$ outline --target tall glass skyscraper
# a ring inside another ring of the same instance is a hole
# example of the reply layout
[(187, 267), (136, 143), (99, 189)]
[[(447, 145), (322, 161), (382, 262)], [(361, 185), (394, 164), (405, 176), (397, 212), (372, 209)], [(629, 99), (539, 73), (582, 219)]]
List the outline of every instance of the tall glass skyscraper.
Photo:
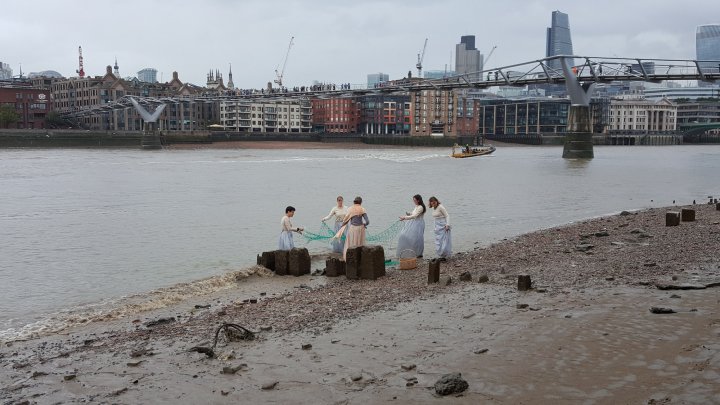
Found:
[[(559, 11), (553, 11), (552, 16), (551, 27), (547, 28), (546, 47), (546, 57), (558, 55), (573, 55), (573, 49), (568, 15)], [(554, 60), (549, 62), (549, 66), (555, 69), (561, 69), (560, 60)], [(569, 64), (574, 65), (574, 61), (572, 59)]]
[[(702, 25), (697, 27), (696, 34), (696, 56), (697, 60), (711, 60), (720, 61), (720, 25), (714, 24), (716, 25)], [(704, 63), (699, 63), (704, 72), (717, 72), (720, 68), (720, 62), (706, 62)]]

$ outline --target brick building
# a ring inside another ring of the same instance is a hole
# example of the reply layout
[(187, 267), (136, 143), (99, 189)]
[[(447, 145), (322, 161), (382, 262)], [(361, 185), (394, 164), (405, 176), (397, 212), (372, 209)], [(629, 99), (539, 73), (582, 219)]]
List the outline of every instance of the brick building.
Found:
[(7, 126), (19, 129), (42, 129), (46, 127), (46, 119), (47, 115), (52, 109), (52, 99), (50, 90), (35, 87), (28, 81), (19, 81), (14, 80), (0, 82), (0, 105), (5, 105), (12, 106), (20, 119), (15, 123)]
[(100, 76), (59, 80), (52, 83), (52, 91), (55, 103), (55, 110), (60, 113), (81, 112), (85, 110), (98, 110), (95, 114), (83, 116), (79, 119), (79, 125), (91, 130), (138, 131), (143, 130), (143, 121), (134, 108), (130, 107), (124, 109), (100, 110), (103, 105), (116, 101), (126, 96), (132, 96), (156, 98), (170, 97), (184, 99), (177, 102), (168, 104), (158, 120), (158, 128), (162, 130), (185, 130), (204, 129), (209, 125), (220, 121), (219, 103), (207, 103), (195, 100), (196, 96), (202, 95), (207, 89), (189, 84), (184, 84), (179, 80), (177, 72), (173, 72), (173, 79), (167, 83), (148, 83), (137, 80), (124, 80), (113, 74), (111, 66), (107, 66), (105, 75)]
[(318, 99), (316, 98), (311, 100), (312, 106), (312, 120), (314, 132), (341, 133), (357, 133), (359, 124), (361, 103), (354, 99), (346, 98)]
[(479, 127), (479, 100), (462, 90), (423, 90), (413, 92), (410, 99), (411, 135), (416, 136), (443, 136), (452, 137), (477, 135)]

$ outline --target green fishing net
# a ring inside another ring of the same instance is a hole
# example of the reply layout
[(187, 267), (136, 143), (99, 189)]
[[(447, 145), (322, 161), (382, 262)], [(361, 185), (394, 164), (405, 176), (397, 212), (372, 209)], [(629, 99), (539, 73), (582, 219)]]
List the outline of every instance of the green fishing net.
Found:
[[(403, 223), (400, 221), (396, 221), (385, 229), (377, 233), (368, 231), (366, 234), (366, 241), (378, 244), (385, 244), (395, 239), (403, 228)], [(320, 241), (328, 241), (334, 237), (335, 231), (329, 227), (326, 223), (323, 222), (320, 228), (317, 232), (303, 231), (302, 235), (307, 242)], [(345, 238), (343, 234), (342, 238), (343, 242)]]

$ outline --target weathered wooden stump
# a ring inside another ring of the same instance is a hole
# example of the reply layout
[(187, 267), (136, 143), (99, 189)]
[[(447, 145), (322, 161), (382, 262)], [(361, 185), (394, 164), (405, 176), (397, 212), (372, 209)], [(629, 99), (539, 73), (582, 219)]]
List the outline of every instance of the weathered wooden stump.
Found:
[(288, 267), (288, 272), (289, 274), (297, 277), (306, 274), (310, 274), (311, 266), (310, 256), (308, 250), (305, 248), (294, 248), (289, 252)]
[(676, 226), (680, 225), (680, 213), (678, 212), (672, 211), (666, 213), (666, 226)]
[(438, 283), (440, 276), (440, 265), (441, 261), (438, 259), (431, 259), (428, 265), (428, 284)]
[(341, 275), (345, 275), (345, 262), (339, 259), (335, 258), (331, 258), (326, 261), (325, 275), (328, 277), (336, 277)]
[(275, 253), (274, 261), (275, 267), (275, 271), (276, 275), (283, 276), (288, 274), (288, 269), (289, 251), (277, 250)]
[(363, 246), (361, 255), (360, 256), (360, 270), (359, 275), (361, 279), (375, 280), (380, 277), (385, 276), (385, 261), (384, 250), (382, 246), (377, 245), (375, 246)]
[(519, 274), (518, 279), (517, 287), (519, 291), (527, 291), (531, 289), (531, 279), (530, 275), (520, 275)]
[(263, 252), (257, 256), (257, 264), (266, 268), (273, 271), (275, 270), (275, 251), (271, 251), (267, 252)]
[(347, 249), (346, 256), (345, 266), (346, 276), (349, 279), (358, 279), (360, 274), (360, 267), (362, 247), (356, 247)]
[(693, 209), (682, 209), (681, 212), (681, 218), (682, 222), (691, 222), (695, 221), (695, 217), (696, 211)]

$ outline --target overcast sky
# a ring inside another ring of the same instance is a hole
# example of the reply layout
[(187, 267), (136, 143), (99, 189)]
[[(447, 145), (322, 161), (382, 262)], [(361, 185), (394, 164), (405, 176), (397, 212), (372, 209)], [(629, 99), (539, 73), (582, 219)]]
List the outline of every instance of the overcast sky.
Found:
[(284, 83), (288, 86), (302, 86), (316, 81), (364, 84), (368, 73), (388, 73), (391, 79), (403, 78), (415, 65), (424, 40), (429, 38), (424, 60), (424, 70), (454, 69), (454, 47), (462, 35), (476, 35), (476, 47), (487, 56), (494, 45), (498, 46), (485, 68), (515, 64), (544, 57), (546, 28), (550, 25), (552, 11), (559, 10), (569, 15), (574, 51), (577, 55), (695, 59), (695, 30), (698, 25), (720, 23), (720, 0), (608, 0), (602, 1), (496, 0), (424, 0), (402, 1), (328, 0), (293, 1), (289, 0), (129, 0), (110, 2), (51, 0), (36, 0), (31, 2), (4, 2), (0, 8), (0, 61), (8, 63), (16, 76), (22, 63), (22, 73), (55, 70), (66, 76), (74, 76), (78, 63), (78, 46), (82, 46), (86, 75), (101, 75), (117, 56), (121, 77), (134, 76), (141, 68), (152, 67), (158, 69), (158, 80), (169, 81), (174, 70), (182, 81), (204, 86), (208, 70), (220, 69), (226, 82), (228, 67), (232, 63), (234, 84), (242, 88), (260, 88), (275, 78), (275, 69), (282, 64), (291, 36), (296, 37), (286, 65)]

